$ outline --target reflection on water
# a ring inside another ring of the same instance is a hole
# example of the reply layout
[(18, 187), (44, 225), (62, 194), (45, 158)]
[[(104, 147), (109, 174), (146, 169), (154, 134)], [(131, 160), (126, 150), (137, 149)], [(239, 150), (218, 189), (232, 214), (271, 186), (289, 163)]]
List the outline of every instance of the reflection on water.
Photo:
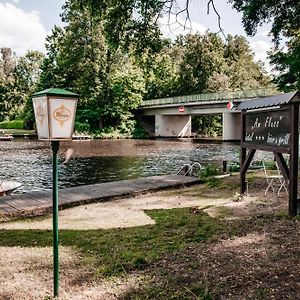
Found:
[[(141, 177), (154, 175), (173, 174), (185, 163), (230, 160), (238, 160), (238, 147), (233, 145), (217, 144), (202, 144), (189, 141), (153, 140), (94, 140), (90, 141), (77, 141), (61, 143), (59, 154), (61, 158), (59, 166), (59, 187), (66, 187)], [(46, 142), (22, 139), (9, 142), (0, 142), (1, 168), (0, 178), (4, 178), (22, 182), (23, 186), (19, 192), (24, 192), (51, 189), (52, 179), (52, 170), (50, 144)], [(72, 157), (67, 164), (62, 164), (65, 153), (68, 148), (75, 150)]]

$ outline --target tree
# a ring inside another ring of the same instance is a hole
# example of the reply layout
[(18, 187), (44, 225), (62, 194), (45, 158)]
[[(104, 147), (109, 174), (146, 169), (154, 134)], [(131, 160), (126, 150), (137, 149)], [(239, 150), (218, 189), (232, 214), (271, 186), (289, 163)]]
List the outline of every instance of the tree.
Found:
[(258, 26), (265, 22), (271, 22), (272, 24), (271, 32), (273, 35), (275, 42), (278, 42), (280, 38), (280, 35), (289, 35), (293, 32), (300, 30), (299, 14), (300, 16), (300, 2), (296, 0), (229, 0), (233, 5), (236, 10), (243, 13), (243, 23), (246, 33), (253, 36), (256, 32)]
[(9, 48), (4, 48), (6, 47), (0, 49), (0, 96), (1, 94), (0, 103), (0, 120), (5, 120), (3, 119), (8, 118), (8, 110), (10, 106), (11, 98), (10, 90), (14, 83), (14, 79), (13, 72), (15, 68), (16, 64), (16, 58), (11, 49)]
[[(41, 89), (47, 88), (53, 86), (67, 89), (80, 94), (79, 109), (79, 118), (80, 116), (80, 110), (96, 110), (92, 118), (98, 115), (98, 123), (104, 109), (103, 96), (103, 83), (106, 76), (105, 72), (107, 51), (103, 34), (103, 26), (92, 17), (91, 12), (87, 9), (78, 12), (69, 0), (64, 7), (63, 20), (68, 24), (63, 28), (55, 27), (47, 38), (47, 42), (46, 46), (47, 52), (47, 57), (44, 62), (42, 67), (43, 71), (41, 75), (40, 86)], [(89, 119), (85, 112), (85, 118)]]
[(278, 74), (275, 78), (275, 82), (281, 90), (288, 91), (293, 90), (300, 89), (300, 30), (287, 42), (288, 50), (286, 51), (280, 50), (276, 50), (272, 53), (270, 57), (271, 59), (271, 63), (273, 63)]
[(112, 120), (114, 124), (117, 124), (122, 133), (130, 133), (134, 128), (128, 128), (131, 123), (130, 120), (133, 116), (131, 112), (137, 108), (142, 101), (145, 91), (145, 83), (142, 71), (137, 67), (133, 65), (128, 61), (119, 68), (113, 72), (111, 80), (110, 90), (111, 100), (110, 105), (108, 108), (107, 115), (110, 115)]
[[(271, 31), (276, 48), (271, 55), (271, 61), (275, 66), (275, 70), (279, 72), (275, 77), (275, 81), (282, 90), (289, 90), (299, 88), (300, 84), (300, 71), (299, 73), (300, 57), (299, 53), (300, 47), (300, 41), (299, 37), (300, 29), (300, 23), (299, 19), (300, 13), (300, 1), (294, 0), (271, 0), (230, 0), (234, 8), (243, 13), (243, 22), (246, 32), (250, 35), (255, 35), (258, 26), (265, 22), (271, 22), (272, 26)], [(286, 52), (281, 49), (278, 49), (280, 38), (284, 35), (288, 40), (286, 44), (288, 49)]]
[(6, 119), (13, 119), (23, 114), (27, 102), (35, 89), (40, 73), (40, 66), (45, 56), (41, 52), (35, 51), (28, 51), (24, 56), (18, 57), (15, 56), (10, 48), (1, 48), (0, 71), (0, 88), (1, 92), (0, 109), (0, 116), (1, 120)]
[(178, 82), (179, 88), (179, 94), (188, 94), (232, 90), (249, 89), (268, 86), (270, 87), (270, 79), (265, 73), (259, 63), (254, 62), (253, 55), (249, 44), (243, 36), (234, 36), (228, 35), (226, 44), (217, 34), (208, 32), (204, 35), (188, 35), (184, 37), (180, 37), (176, 42), (183, 50), (182, 58), (179, 69), (179, 78)]
[[(85, 6), (81, 8), (76, 0), (66, 1), (61, 19), (68, 24), (63, 28), (55, 27), (51, 34), (47, 39), (47, 57), (44, 62), (40, 85), (44, 89), (50, 85), (73, 90), (81, 95), (79, 105), (78, 120), (86, 123), (87, 119), (93, 128), (108, 126), (116, 126), (123, 120), (120, 115), (136, 107), (141, 100), (141, 96), (144, 92), (144, 87), (131, 85), (134, 77), (138, 84), (144, 80), (137, 67), (133, 67), (128, 52), (134, 53), (131, 46), (126, 44), (127, 29), (130, 28), (131, 21), (130, 17), (127, 23), (123, 20), (120, 26), (120, 31), (107, 25), (113, 20), (109, 19), (113, 17), (115, 21), (120, 20), (116, 12), (125, 8), (119, 3), (117, 7), (113, 7), (105, 13), (106, 20), (99, 15), (95, 15), (92, 8)], [(133, 91), (137, 91), (134, 98), (132, 95)], [(128, 90), (124, 85), (126, 81), (128, 85)]]
[(224, 67), (225, 62), (224, 57), (224, 45), (221, 38), (215, 34), (208, 32), (204, 35), (196, 34), (192, 35), (192, 34), (178, 37), (176, 44), (181, 46), (184, 50), (183, 57), (180, 65), (178, 85), (179, 83), (179, 94), (186, 95), (196, 93), (202, 93), (206, 91), (208, 79), (215, 73), (221, 73)]
[(226, 44), (224, 45), (225, 49), (224, 53), (224, 57), (226, 61), (226, 69), (225, 73), (230, 79), (230, 89), (233, 90), (251, 89), (267, 87), (271, 87), (270, 81), (270, 77), (266, 74), (262, 67), (259, 63), (254, 62), (254, 56), (249, 44), (245, 37), (241, 36), (234, 36), (228, 35)]
[(146, 88), (145, 99), (150, 99), (167, 97), (176, 94), (177, 90), (178, 74), (178, 61), (174, 52), (174, 47), (170, 44), (168, 44), (160, 51), (156, 53), (149, 53), (149, 51), (145, 51), (141, 56), (137, 63), (143, 71), (143, 75), (145, 79)]

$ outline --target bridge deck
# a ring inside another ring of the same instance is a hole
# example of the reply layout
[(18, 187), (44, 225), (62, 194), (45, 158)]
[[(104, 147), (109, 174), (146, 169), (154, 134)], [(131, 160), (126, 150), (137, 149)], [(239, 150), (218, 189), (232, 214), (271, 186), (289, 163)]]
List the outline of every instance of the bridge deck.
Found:
[(214, 102), (227, 101), (235, 99), (242, 99), (259, 98), (278, 94), (279, 92), (273, 89), (257, 89), (255, 90), (249, 90), (233, 91), (213, 93), (201, 94), (190, 95), (173, 97), (164, 98), (149, 100), (144, 100), (138, 108), (143, 108), (155, 106), (160, 106), (176, 104), (185, 104), (197, 102)]
[[(177, 175), (167, 175), (165, 176), (155, 176), (136, 179), (111, 182), (90, 185), (67, 188), (59, 190), (59, 207), (62, 208), (70, 207), (87, 203), (109, 200), (116, 197), (132, 195), (145, 192), (191, 184), (198, 183), (198, 179), (194, 177), (181, 176)], [(0, 198), (0, 217), (15, 217), (41, 214), (50, 211), (52, 208), (52, 191), (46, 191), (44, 192), (35, 192), (18, 195), (11, 195)]]

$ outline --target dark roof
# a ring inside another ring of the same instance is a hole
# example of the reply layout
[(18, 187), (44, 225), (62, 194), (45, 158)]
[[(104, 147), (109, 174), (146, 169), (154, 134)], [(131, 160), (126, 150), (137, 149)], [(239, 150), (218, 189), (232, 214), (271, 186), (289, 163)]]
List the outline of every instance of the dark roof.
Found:
[(50, 88), (33, 94), (33, 97), (48, 96), (55, 96), (72, 97), (74, 98), (78, 97), (78, 94), (62, 89), (58, 88)]
[(246, 101), (241, 102), (237, 108), (239, 110), (249, 110), (263, 108), (278, 106), (282, 106), (282, 105), (290, 103), (293, 99), (297, 101), (297, 102), (300, 101), (300, 93), (297, 91), (281, 94), (275, 96), (265, 97), (257, 99)]

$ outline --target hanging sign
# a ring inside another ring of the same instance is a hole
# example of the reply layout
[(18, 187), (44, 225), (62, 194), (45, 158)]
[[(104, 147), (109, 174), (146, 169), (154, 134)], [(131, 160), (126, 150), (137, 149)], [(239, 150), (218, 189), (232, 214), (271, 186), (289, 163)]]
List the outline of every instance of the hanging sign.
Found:
[(234, 105), (232, 101), (229, 101), (226, 106), (229, 110), (233, 110), (231, 109), (235, 106)]
[(178, 110), (180, 112), (185, 112), (185, 110), (184, 106), (180, 106)]
[(269, 146), (274, 147), (284, 147), (288, 148), (290, 139), (290, 117), (289, 110), (278, 110), (276, 111), (268, 111), (252, 112), (246, 113), (245, 119), (246, 118), (244, 142), (248, 144), (257, 145)]

